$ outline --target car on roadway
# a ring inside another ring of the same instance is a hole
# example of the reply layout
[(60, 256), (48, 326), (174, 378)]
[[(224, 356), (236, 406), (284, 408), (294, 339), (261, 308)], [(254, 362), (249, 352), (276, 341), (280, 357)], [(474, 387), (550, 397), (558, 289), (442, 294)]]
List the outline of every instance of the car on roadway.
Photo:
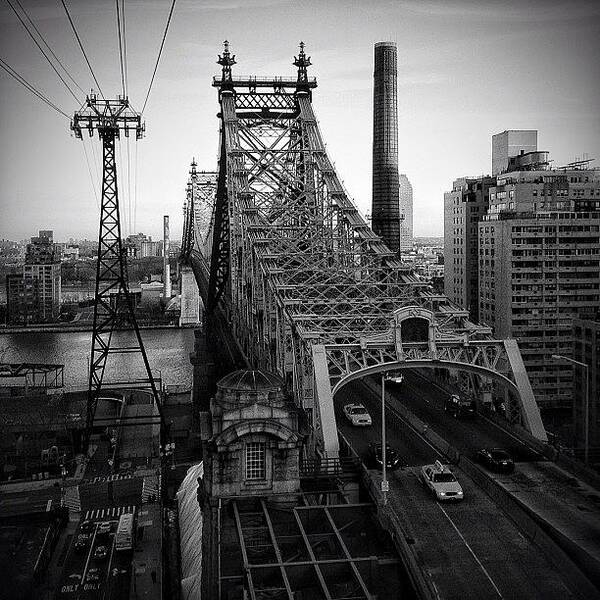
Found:
[(82, 553), (86, 551), (88, 547), (88, 543), (87, 539), (83, 538), (78, 538), (75, 543), (74, 545), (74, 549), (76, 553)]
[(392, 384), (399, 385), (403, 382), (404, 377), (402, 373), (392, 373), (394, 372), (387, 374), (385, 377), (385, 382), (388, 383)]
[(99, 569), (97, 568), (91, 568), (87, 570), (86, 578), (86, 582), (90, 583), (99, 581), (100, 577)]
[[(383, 467), (383, 454), (382, 449), (383, 447), (382, 443), (375, 443), (371, 442), (369, 446), (367, 454), (367, 464), (373, 468), (382, 469)], [(391, 470), (395, 470), (402, 467), (400, 457), (396, 450), (386, 443), (386, 469)]]
[(453, 393), (451, 396), (447, 397), (444, 403), (444, 411), (450, 413), (455, 418), (473, 418), (476, 414), (476, 405), (475, 401), (469, 399)]
[(512, 473), (514, 470), (514, 462), (511, 456), (506, 450), (499, 448), (483, 448), (478, 451), (476, 455), (476, 461), (490, 470), (502, 473)]
[(83, 522), (82, 520), (80, 527), (80, 531), (83, 533), (88, 533), (93, 531), (96, 525), (94, 521), (90, 520), (84, 520)]
[(366, 408), (361, 403), (352, 403), (344, 406), (343, 409), (343, 413), (353, 426), (372, 426), (372, 419)]
[(101, 538), (104, 537), (108, 537), (111, 531), (111, 523), (110, 521), (106, 521), (100, 523), (97, 528), (96, 535)]
[(464, 499), (464, 494), (462, 488), (454, 475), (448, 466), (443, 464), (437, 459), (434, 464), (424, 465), (421, 469), (421, 479), (423, 484), (438, 501), (460, 501)]
[(93, 554), (93, 556), (94, 560), (98, 561), (102, 561), (106, 559), (108, 555), (108, 547), (104, 545), (101, 545), (96, 548)]

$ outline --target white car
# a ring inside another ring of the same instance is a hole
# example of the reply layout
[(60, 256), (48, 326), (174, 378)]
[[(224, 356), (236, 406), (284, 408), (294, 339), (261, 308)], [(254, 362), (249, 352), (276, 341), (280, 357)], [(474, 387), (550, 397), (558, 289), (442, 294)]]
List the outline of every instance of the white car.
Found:
[(454, 475), (447, 465), (442, 464), (438, 459), (434, 464), (426, 465), (421, 468), (421, 478), (424, 485), (439, 501), (458, 501), (463, 500), (464, 496), (462, 488)]
[(366, 409), (362, 404), (352, 403), (344, 406), (343, 409), (344, 414), (353, 426), (372, 426), (372, 421), (371, 417)]
[(403, 378), (404, 378), (402, 373), (390, 373), (385, 376), (385, 380), (387, 383), (399, 385), (403, 382)]

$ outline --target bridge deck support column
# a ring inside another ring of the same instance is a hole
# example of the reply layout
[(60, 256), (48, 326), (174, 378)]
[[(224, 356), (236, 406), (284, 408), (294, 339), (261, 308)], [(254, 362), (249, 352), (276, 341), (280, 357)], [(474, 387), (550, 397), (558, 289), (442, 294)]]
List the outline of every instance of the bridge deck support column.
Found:
[(321, 435), (322, 448), (327, 458), (337, 458), (339, 455), (339, 446), (333, 402), (333, 397), (329, 374), (326, 350), (324, 345), (315, 345), (312, 349), (315, 383), (315, 390), (314, 399), (315, 409), (318, 413)]
[(526, 429), (528, 429), (532, 435), (541, 441), (547, 442), (548, 440), (546, 433), (529, 379), (527, 375), (521, 354), (518, 348), (517, 340), (512, 339), (504, 340), (504, 344), (508, 358), (520, 396), (522, 415)]

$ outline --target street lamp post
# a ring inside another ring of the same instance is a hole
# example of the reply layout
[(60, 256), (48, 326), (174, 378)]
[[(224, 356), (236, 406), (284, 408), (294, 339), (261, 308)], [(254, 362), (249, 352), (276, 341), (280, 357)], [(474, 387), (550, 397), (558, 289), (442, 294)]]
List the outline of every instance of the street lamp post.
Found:
[(589, 462), (589, 366), (585, 363), (562, 355), (552, 354), (551, 357), (556, 360), (561, 360), (583, 367), (585, 370), (585, 393), (584, 416), (584, 462), (587, 466)]
[(382, 372), (381, 383), (381, 391), (382, 433), (382, 480), (381, 487), (383, 498), (383, 506), (387, 505), (387, 493), (389, 489), (389, 484), (387, 480), (386, 465), (387, 456), (386, 447), (385, 401), (385, 377)]

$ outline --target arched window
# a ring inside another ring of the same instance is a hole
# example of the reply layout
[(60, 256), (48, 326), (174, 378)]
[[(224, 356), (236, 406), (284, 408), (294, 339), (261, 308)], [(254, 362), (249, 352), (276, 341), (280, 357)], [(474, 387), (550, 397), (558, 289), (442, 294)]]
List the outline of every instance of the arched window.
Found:
[(414, 342), (421, 342), (428, 341), (429, 333), (429, 322), (425, 319), (420, 317), (406, 318), (401, 323), (401, 331), (402, 341), (407, 343)]

